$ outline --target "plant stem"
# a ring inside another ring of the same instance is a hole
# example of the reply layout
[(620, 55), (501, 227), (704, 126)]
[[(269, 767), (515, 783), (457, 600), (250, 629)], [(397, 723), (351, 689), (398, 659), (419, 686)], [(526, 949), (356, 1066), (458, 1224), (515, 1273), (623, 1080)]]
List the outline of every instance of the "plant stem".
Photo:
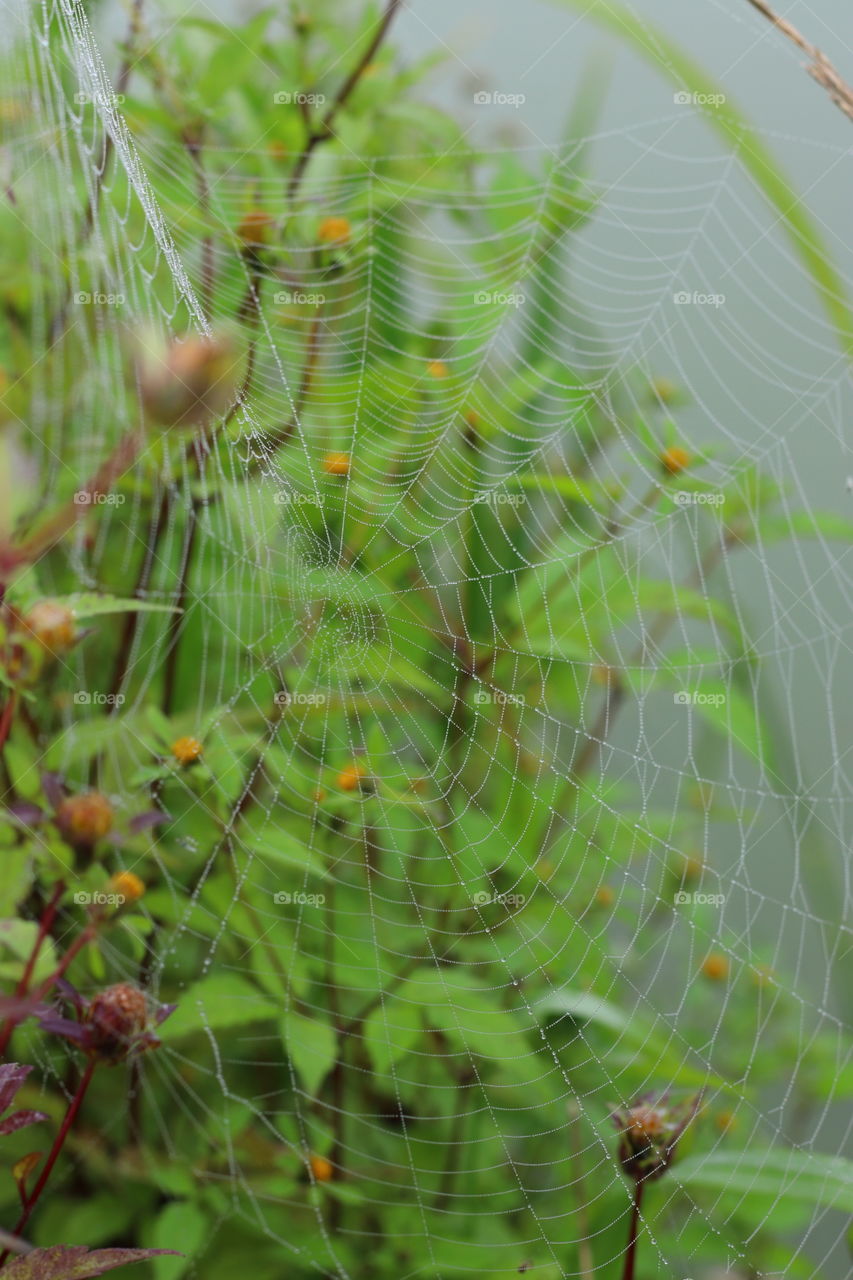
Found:
[(287, 186), (286, 195), (288, 205), (293, 202), (315, 148), (333, 136), (333, 125), (338, 114), (345, 105), (359, 81), (365, 69), (372, 61), (385, 38), (392, 22), (401, 5), (401, 0), (389, 0), (385, 11), (378, 24), (374, 37), (340, 89), (318, 127), (309, 134), (305, 147), (292, 172)]
[(34, 994), (34, 999), (39, 1000), (48, 992), (65, 973), (73, 960), (88, 942), (92, 941), (96, 934), (96, 926), (94, 922), (90, 922), (81, 932), (65, 952), (54, 970), (37, 988)]
[[(97, 1059), (93, 1057), (88, 1061), (75, 1093), (69, 1105), (60, 1128), (36, 1185), (27, 1200), (20, 1218), (14, 1230), (14, 1235), (19, 1236), (29, 1219), (43, 1191), (85, 1097), (97, 1065)], [(9, 1252), (7, 1247), (0, 1256), (0, 1267), (5, 1262)]]
[(636, 1179), (634, 1186), (634, 1193), (626, 1252), (622, 1280), (634, 1280), (637, 1245), (640, 1227), (640, 1214), (644, 1184), (642, 1180)]
[(853, 88), (847, 84), (823, 52), (804, 38), (790, 22), (775, 13), (764, 0), (747, 0), (757, 11), (775, 26), (810, 59), (810, 64), (807, 68), (808, 74), (825, 89), (834, 103), (849, 119), (853, 120)]
[(0, 716), (0, 750), (2, 750), (8, 738), (14, 718), (14, 714), (17, 703), (17, 694), (14, 692), (10, 692), (4, 705), (2, 713)]
[[(58, 881), (42, 914), (37, 935), (22, 975), (15, 990), (15, 996), (20, 997), (26, 994), (42, 946), (55, 920), (60, 899), (65, 890), (65, 881)], [(16, 1023), (13, 1019), (7, 1018), (0, 1029), (0, 1054), (5, 1053)]]

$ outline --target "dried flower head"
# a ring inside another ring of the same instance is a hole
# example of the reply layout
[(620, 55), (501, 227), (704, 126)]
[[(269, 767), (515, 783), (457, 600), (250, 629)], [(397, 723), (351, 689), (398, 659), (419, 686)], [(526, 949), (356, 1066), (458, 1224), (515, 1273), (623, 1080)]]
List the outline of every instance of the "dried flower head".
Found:
[(158, 1046), (160, 1042), (152, 1032), (173, 1012), (175, 1006), (161, 1006), (153, 1011), (146, 994), (131, 983), (117, 983), (98, 992), (88, 1001), (65, 982), (59, 988), (75, 1010), (76, 1020), (68, 1019), (50, 1008), (38, 1014), (44, 1030), (77, 1044), (87, 1054), (109, 1065), (114, 1065)]
[(196, 427), (225, 412), (234, 399), (238, 363), (232, 342), (224, 335), (191, 335), (180, 341), (174, 340), (164, 345), (154, 340), (146, 344), (138, 361), (138, 380), (144, 409), (153, 422), (164, 427)]
[(200, 759), (203, 751), (202, 742), (191, 736), (182, 736), (172, 743), (171, 748), (172, 755), (183, 768), (195, 763)]
[(114, 811), (108, 799), (100, 792), (92, 791), (65, 797), (59, 804), (55, 813), (55, 824), (63, 838), (72, 848), (83, 850), (90, 850), (113, 829)]
[(679, 1139), (696, 1113), (700, 1100), (698, 1095), (681, 1108), (671, 1107), (666, 1096), (658, 1098), (648, 1094), (640, 1097), (629, 1107), (613, 1112), (612, 1119), (620, 1135), (618, 1155), (624, 1172), (637, 1181), (655, 1180), (665, 1173), (673, 1161)]
[(66, 606), (52, 600), (43, 600), (36, 603), (24, 617), (23, 624), (26, 629), (46, 652), (52, 655), (61, 655), (71, 649), (78, 639), (76, 620), (73, 611)]
[[(7, 815), (30, 829), (46, 823), (52, 823), (66, 842), (78, 853), (90, 855), (99, 841), (109, 835), (114, 842), (121, 842), (124, 836), (115, 829), (115, 814), (111, 802), (101, 792), (91, 791), (69, 795), (62, 775), (46, 771), (41, 778), (42, 789), (48, 805), (47, 809), (30, 802), (15, 802), (7, 807)], [(168, 821), (168, 815), (158, 810), (149, 810), (132, 816), (127, 826), (132, 835)]]

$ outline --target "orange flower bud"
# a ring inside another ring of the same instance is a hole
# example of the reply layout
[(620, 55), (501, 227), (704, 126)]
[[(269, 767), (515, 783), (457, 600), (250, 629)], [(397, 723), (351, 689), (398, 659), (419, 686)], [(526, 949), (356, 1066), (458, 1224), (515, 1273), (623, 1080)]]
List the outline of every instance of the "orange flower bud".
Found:
[(348, 476), (350, 471), (351, 461), (349, 453), (332, 451), (327, 453), (323, 459), (323, 469), (327, 474), (335, 476)]
[(246, 214), (237, 228), (237, 235), (242, 244), (248, 248), (259, 248), (269, 243), (271, 232), (275, 224), (275, 219), (271, 214), (259, 209), (253, 209)]
[(350, 792), (359, 788), (367, 775), (364, 767), (357, 763), (352, 763), (341, 771), (338, 776), (337, 781), (339, 788), (345, 791)]
[(661, 454), (660, 461), (664, 470), (671, 475), (677, 475), (687, 468), (691, 460), (690, 455), (686, 450), (679, 446), (671, 446)]
[(172, 744), (171, 751), (176, 760), (182, 767), (186, 767), (198, 761), (202, 754), (203, 749), (202, 745), (196, 738), (189, 736), (182, 736)]
[(708, 978), (713, 981), (722, 981), (726, 980), (729, 974), (729, 962), (727, 957), (721, 953), (717, 952), (709, 955), (702, 964), (702, 973)]
[(331, 1181), (334, 1177), (334, 1168), (331, 1162), (324, 1157), (316, 1155), (312, 1155), (310, 1162), (311, 1171), (315, 1180), (319, 1182), (326, 1182)]
[(351, 237), (351, 226), (349, 220), (343, 217), (331, 216), (322, 220), (318, 229), (318, 238), (322, 243), (338, 245), (347, 244)]
[(114, 894), (122, 896), (127, 903), (137, 902), (145, 893), (145, 884), (135, 873), (128, 871), (122, 871), (112, 876), (109, 882), (109, 891)]

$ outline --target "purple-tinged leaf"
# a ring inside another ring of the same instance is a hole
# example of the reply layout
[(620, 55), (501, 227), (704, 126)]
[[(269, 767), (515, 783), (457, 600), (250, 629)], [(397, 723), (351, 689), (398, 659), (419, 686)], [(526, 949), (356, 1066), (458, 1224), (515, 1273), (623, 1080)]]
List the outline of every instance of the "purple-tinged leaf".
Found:
[(88, 1280), (125, 1265), (158, 1256), (172, 1254), (179, 1257), (172, 1250), (108, 1248), (89, 1251), (86, 1246), (57, 1245), (42, 1249), (36, 1249), (13, 1260), (3, 1270), (3, 1280)]
[(154, 810), (150, 810), (135, 816), (129, 822), (129, 829), (132, 834), (137, 834), (147, 829), (170, 822), (172, 820), (170, 815), (160, 811)]
[(17, 1093), (32, 1070), (32, 1066), (14, 1063), (0, 1064), (0, 1113), (5, 1112), (14, 1100)]
[(47, 815), (43, 809), (38, 805), (26, 802), (17, 802), (7, 806), (5, 810), (6, 815), (20, 824), (30, 827), (36, 826), (45, 821)]
[(155, 1015), (154, 1020), (154, 1025), (159, 1026), (177, 1009), (178, 1005), (174, 1004), (160, 1006)]
[(0, 1136), (5, 1136), (17, 1131), (29, 1125), (49, 1119), (46, 1114), (33, 1110), (20, 1110), (0, 1121)]
[(55, 772), (44, 772), (41, 781), (44, 794), (53, 809), (57, 809), (65, 797), (65, 790), (62, 775)]

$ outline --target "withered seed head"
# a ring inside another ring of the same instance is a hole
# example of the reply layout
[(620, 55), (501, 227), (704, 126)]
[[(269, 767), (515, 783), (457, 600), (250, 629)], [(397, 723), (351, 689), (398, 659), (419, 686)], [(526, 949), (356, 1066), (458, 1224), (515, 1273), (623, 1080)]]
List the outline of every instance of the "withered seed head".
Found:
[(149, 1010), (147, 998), (139, 988), (127, 983), (120, 983), (109, 987), (95, 995), (88, 1006), (86, 1017), (90, 1030), (88, 1045), (90, 1052), (111, 1061), (119, 1061), (126, 1056), (146, 1031), (149, 1019)]
[(66, 652), (73, 646), (77, 639), (76, 621), (72, 610), (57, 602), (49, 600), (43, 600), (36, 603), (24, 618), (24, 626), (47, 653), (60, 655)]
[(98, 792), (87, 792), (78, 795), (68, 796), (61, 801), (55, 813), (55, 823), (64, 840), (75, 849), (90, 849), (101, 839), (107, 836), (112, 829), (114, 818), (113, 808), (105, 796)]

